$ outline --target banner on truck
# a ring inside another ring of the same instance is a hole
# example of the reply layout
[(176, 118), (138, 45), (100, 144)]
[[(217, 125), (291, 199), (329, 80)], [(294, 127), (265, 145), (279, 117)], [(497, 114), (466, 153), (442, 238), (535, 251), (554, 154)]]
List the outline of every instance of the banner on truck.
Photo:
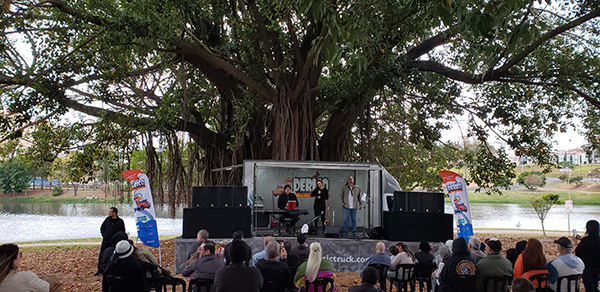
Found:
[(122, 173), (123, 176), (131, 183), (132, 187), (133, 205), (136, 222), (138, 237), (145, 245), (153, 247), (159, 247), (160, 245), (156, 222), (156, 216), (149, 180), (146, 174), (139, 170), (129, 170)]
[(454, 210), (456, 226), (457, 226), (457, 233), (459, 237), (464, 237), (468, 241), (469, 237), (473, 236), (473, 230), (471, 218), (471, 213), (467, 190), (466, 182), (464, 180), (459, 174), (449, 171), (438, 171), (443, 180), (444, 185), (449, 195), (450, 201)]

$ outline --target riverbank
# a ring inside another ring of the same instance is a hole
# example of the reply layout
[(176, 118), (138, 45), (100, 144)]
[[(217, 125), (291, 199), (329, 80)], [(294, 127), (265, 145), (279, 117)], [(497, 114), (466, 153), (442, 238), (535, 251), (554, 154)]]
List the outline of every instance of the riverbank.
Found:
[[(22, 270), (30, 270), (37, 274), (55, 274), (62, 280), (65, 286), (65, 291), (101, 291), (101, 277), (92, 276), (96, 269), (97, 255), (100, 246), (91, 239), (87, 239), (79, 242), (74, 240), (63, 242), (54, 243), (47, 241), (20, 245), (24, 255)], [(544, 252), (549, 260), (555, 258), (559, 255), (552, 241), (565, 234), (553, 233), (547, 237), (543, 237), (540, 231), (531, 231), (531, 233), (524, 233), (514, 234), (499, 230), (499, 232), (488, 230), (484, 232), (476, 232), (475, 236), (480, 238), (499, 237), (505, 250), (514, 246), (516, 242), (534, 237), (540, 239), (544, 246)], [(160, 256), (162, 256), (162, 266), (170, 271), (174, 270), (175, 238), (165, 238), (161, 240)], [(336, 284), (341, 292), (347, 291), (349, 287), (360, 284), (360, 273), (348, 272), (337, 273)], [(153, 253), (159, 259), (159, 248), (145, 247)], [(185, 278), (178, 274), (174, 277)]]
[[(600, 184), (594, 183), (584, 183), (579, 185), (573, 184), (568, 184), (557, 179), (549, 178), (547, 185), (534, 191), (530, 191), (518, 185), (514, 185), (508, 190), (503, 190), (501, 195), (494, 194), (488, 195), (485, 191), (475, 192), (476, 186), (469, 186), (469, 202), (474, 203), (513, 204), (529, 204), (532, 197), (548, 193), (555, 193), (559, 195), (559, 200), (562, 202), (569, 199), (573, 200), (575, 205), (600, 205)], [(79, 189), (76, 197), (73, 190), (66, 189), (64, 193), (59, 196), (51, 196), (51, 190), (39, 190), (17, 193), (14, 197), (12, 194), (0, 194), (0, 203), (103, 203), (107, 204), (128, 203), (128, 195), (124, 200), (107, 195), (104, 191), (96, 189)]]

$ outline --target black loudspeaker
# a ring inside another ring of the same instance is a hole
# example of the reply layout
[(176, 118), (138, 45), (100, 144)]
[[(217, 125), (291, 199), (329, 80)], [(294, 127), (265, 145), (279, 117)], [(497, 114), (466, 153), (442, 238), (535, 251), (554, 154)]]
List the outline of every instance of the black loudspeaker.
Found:
[(418, 242), (424, 240), (431, 242), (444, 242), (449, 239), (453, 239), (453, 214), (425, 213), (383, 212), (383, 227), (388, 240), (397, 241), (414, 241)]
[(424, 192), (420, 194), (420, 212), (423, 213), (434, 213), (434, 193)]
[(238, 207), (243, 207), (247, 206), (247, 198), (248, 190), (247, 186), (236, 186), (235, 188), (234, 186), (233, 199), (233, 206)]
[(233, 201), (234, 195), (234, 187), (232, 186), (223, 186), (219, 187), (219, 206), (222, 207), (233, 207), (234, 205)]
[(444, 203), (445, 198), (445, 194), (443, 193), (433, 193), (433, 213), (445, 213), (445, 201)]
[(256, 218), (256, 227), (259, 227), (268, 228), (270, 224), (270, 215), (269, 213), (255, 212)]
[(342, 230), (342, 226), (325, 225), (325, 237), (330, 238), (338, 238), (341, 236)]
[(394, 194), (393, 206), (393, 210), (397, 212), (408, 212), (408, 197), (407, 192), (401, 191), (395, 191)]
[(192, 188), (192, 203), (191, 207), (193, 207), (204, 208), (206, 199), (205, 196), (205, 188), (200, 186), (196, 186)]
[(252, 220), (250, 207), (240, 208), (217, 208), (184, 208), (183, 217), (183, 229), (182, 238), (196, 238), (197, 232), (201, 229), (206, 229), (209, 233), (211, 238), (230, 238), (235, 231), (240, 230), (244, 232), (245, 237), (252, 237), (251, 228), (251, 224)]
[(369, 229), (367, 232), (367, 236), (372, 239), (386, 239), (387, 237), (383, 228), (381, 227), (374, 227), (376, 228)]
[(408, 202), (408, 212), (419, 213), (421, 212), (421, 208), (420, 205), (421, 201), (420, 197), (421, 193), (417, 192), (407, 192)]
[(205, 188), (205, 207), (208, 208), (215, 208), (219, 207), (219, 197), (220, 187), (216, 186), (208, 186), (206, 187)]

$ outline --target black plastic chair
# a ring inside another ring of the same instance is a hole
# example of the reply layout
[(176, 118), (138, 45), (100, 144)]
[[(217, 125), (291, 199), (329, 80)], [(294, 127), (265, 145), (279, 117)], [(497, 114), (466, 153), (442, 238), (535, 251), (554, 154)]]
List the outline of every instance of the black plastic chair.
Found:
[[(561, 277), (558, 277), (557, 284), (556, 292), (576, 292), (580, 291), (580, 280), (582, 276), (582, 274), (576, 274), (574, 275), (565, 276)], [(567, 287), (566, 291), (561, 291), (562, 285), (562, 281), (564, 280), (568, 281), (567, 282), (566, 288)]]
[(419, 291), (422, 292), (424, 287), (427, 292), (432, 290), (432, 281), (431, 277), (433, 272), (437, 267), (437, 265), (433, 264), (431, 265), (416, 265), (415, 270), (416, 268), (416, 281), (419, 285)]
[(389, 267), (390, 266), (383, 264), (370, 264), (369, 267), (374, 267), (377, 271), (378, 280), (380, 289), (386, 292), (387, 282), (386, 278)]
[(498, 276), (494, 277), (485, 277), (483, 281), (483, 291), (481, 292), (508, 292), (512, 289), (510, 287), (513, 279), (512, 276)]
[(191, 279), (189, 283), (189, 292), (210, 292), (212, 287), (214, 283), (214, 279)]
[(549, 282), (550, 274), (546, 273), (540, 273), (542, 274), (538, 274), (530, 276), (529, 279), (534, 285), (536, 288), (536, 292), (549, 292), (550, 290), (548, 286)]
[(411, 291), (415, 291), (414, 288), (415, 284), (414, 279), (414, 273), (413, 273), (415, 265), (413, 264), (399, 264), (396, 268), (394, 277), (387, 277), (390, 281), (390, 287), (389, 291), (391, 292), (393, 287), (394, 281), (398, 283), (399, 290), (408, 291), (408, 286), (410, 283)]
[(182, 286), (182, 290), (180, 291), (186, 291), (186, 281), (180, 278), (170, 277), (166, 277), (158, 280), (158, 284), (157, 291), (168, 292), (168, 288), (170, 285), (171, 289), (171, 292), (176, 292), (177, 290), (177, 286)]
[(335, 287), (333, 278), (316, 278), (312, 283), (308, 281), (305, 281), (305, 288), (301, 291), (310, 292), (327, 292), (332, 291), (333, 287)]

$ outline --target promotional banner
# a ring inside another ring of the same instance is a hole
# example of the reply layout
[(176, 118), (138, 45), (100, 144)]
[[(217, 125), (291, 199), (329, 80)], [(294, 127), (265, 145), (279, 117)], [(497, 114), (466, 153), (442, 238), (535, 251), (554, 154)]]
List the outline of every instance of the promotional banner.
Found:
[(463, 237), (468, 241), (473, 234), (471, 219), (471, 215), (466, 183), (460, 175), (454, 172), (448, 171), (439, 171), (446, 189), (449, 195), (450, 201), (454, 210), (458, 236)]
[(146, 174), (139, 170), (129, 170), (122, 173), (131, 184), (132, 185), (133, 207), (135, 212), (136, 224), (138, 233), (138, 237), (146, 246), (159, 247), (160, 245), (156, 222), (156, 218), (152, 195), (148, 178)]

